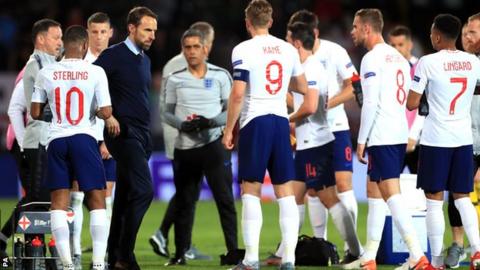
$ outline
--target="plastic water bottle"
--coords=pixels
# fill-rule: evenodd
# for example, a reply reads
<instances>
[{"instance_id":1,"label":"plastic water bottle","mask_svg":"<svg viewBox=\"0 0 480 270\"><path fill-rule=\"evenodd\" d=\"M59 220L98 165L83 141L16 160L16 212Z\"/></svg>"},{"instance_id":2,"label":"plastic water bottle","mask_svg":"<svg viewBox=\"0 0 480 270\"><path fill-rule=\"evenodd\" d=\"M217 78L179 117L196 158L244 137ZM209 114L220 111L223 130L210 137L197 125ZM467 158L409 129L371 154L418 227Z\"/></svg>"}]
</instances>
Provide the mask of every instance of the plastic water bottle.
<instances>
[{"instance_id":1,"label":"plastic water bottle","mask_svg":"<svg viewBox=\"0 0 480 270\"><path fill-rule=\"evenodd\" d=\"M34 258L32 262L32 270L44 270L45 268L44 253L44 245L37 235L31 242L31 257L35 257Z\"/></svg>"},{"instance_id":2,"label":"plastic water bottle","mask_svg":"<svg viewBox=\"0 0 480 270\"><path fill-rule=\"evenodd\" d=\"M14 263L14 270L21 270L23 269L21 256L22 258L24 255L24 245L20 238L17 238L16 242L14 244L14 258L15 256Z\"/></svg>"},{"instance_id":3,"label":"plastic water bottle","mask_svg":"<svg viewBox=\"0 0 480 270\"><path fill-rule=\"evenodd\" d=\"M351 78L351 79L353 90L354 96L355 94L355 99L357 103L360 108L363 106L363 93L359 75L355 73L354 72Z\"/></svg>"},{"instance_id":4,"label":"plastic water bottle","mask_svg":"<svg viewBox=\"0 0 480 270\"><path fill-rule=\"evenodd\" d=\"M48 244L49 251L52 258L49 261L49 267L47 268L54 270L61 270L63 269L63 265L59 257L58 250L57 252L56 244L54 238L51 238L51 239Z\"/></svg>"}]
</instances>

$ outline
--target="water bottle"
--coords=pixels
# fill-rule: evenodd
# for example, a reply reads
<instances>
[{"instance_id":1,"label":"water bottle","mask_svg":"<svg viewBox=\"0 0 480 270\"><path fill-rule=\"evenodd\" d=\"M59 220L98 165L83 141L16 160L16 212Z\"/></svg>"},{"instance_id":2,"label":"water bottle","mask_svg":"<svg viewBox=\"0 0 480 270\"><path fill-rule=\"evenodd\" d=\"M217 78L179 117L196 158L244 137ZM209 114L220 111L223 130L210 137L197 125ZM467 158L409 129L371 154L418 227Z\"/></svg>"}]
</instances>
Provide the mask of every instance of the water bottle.
<instances>
[{"instance_id":1,"label":"water bottle","mask_svg":"<svg viewBox=\"0 0 480 270\"><path fill-rule=\"evenodd\" d=\"M54 238L51 238L51 239L48 244L49 251L52 258L49 261L49 267L47 268L54 270L61 270L63 269L63 265L59 257Z\"/></svg>"},{"instance_id":2,"label":"water bottle","mask_svg":"<svg viewBox=\"0 0 480 270\"><path fill-rule=\"evenodd\" d=\"M20 238L17 238L16 242L14 244L14 258L15 256L14 263L14 270L21 270L23 269L21 256L22 258L24 255L24 245Z\"/></svg>"},{"instance_id":3,"label":"water bottle","mask_svg":"<svg viewBox=\"0 0 480 270\"><path fill-rule=\"evenodd\" d=\"M32 270L44 270L45 268L44 255L44 245L37 235L31 242L31 257L34 257L32 261Z\"/></svg>"},{"instance_id":4,"label":"water bottle","mask_svg":"<svg viewBox=\"0 0 480 270\"><path fill-rule=\"evenodd\" d=\"M31 257L32 251L31 241L27 239L25 239L24 249L24 253L25 257ZM23 268L26 270L30 270L33 268L32 265L32 260L30 259L24 259L22 263Z\"/></svg>"},{"instance_id":5,"label":"water bottle","mask_svg":"<svg viewBox=\"0 0 480 270\"><path fill-rule=\"evenodd\" d=\"M353 73L353 75L351 78L351 80L353 88L353 92L355 96L355 99L360 108L362 107L363 103L363 93L359 75L355 73Z\"/></svg>"}]
</instances>

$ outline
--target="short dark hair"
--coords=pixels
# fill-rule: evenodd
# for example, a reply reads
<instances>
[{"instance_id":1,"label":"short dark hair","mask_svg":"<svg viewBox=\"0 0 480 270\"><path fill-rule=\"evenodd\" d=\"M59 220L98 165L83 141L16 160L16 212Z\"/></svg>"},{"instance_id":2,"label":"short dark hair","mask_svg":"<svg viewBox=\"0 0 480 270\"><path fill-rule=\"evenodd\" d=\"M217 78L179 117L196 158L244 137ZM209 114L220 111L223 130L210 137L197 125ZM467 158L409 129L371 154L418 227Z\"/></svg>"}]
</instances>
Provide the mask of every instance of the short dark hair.
<instances>
[{"instance_id":1,"label":"short dark hair","mask_svg":"<svg viewBox=\"0 0 480 270\"><path fill-rule=\"evenodd\" d=\"M151 17L157 20L157 16L153 11L146 7L142 6L139 7L135 7L129 11L127 18L127 25L132 24L136 26L140 24L141 19L146 16Z\"/></svg>"},{"instance_id":2,"label":"short dark hair","mask_svg":"<svg viewBox=\"0 0 480 270\"><path fill-rule=\"evenodd\" d=\"M393 37L401 36L405 36L407 39L411 39L411 32L409 28L403 25L399 25L395 27L389 32L389 36L395 36Z\"/></svg>"},{"instance_id":3,"label":"short dark hair","mask_svg":"<svg viewBox=\"0 0 480 270\"><path fill-rule=\"evenodd\" d=\"M191 37L199 37L200 41L200 42L203 46L205 43L205 34L202 32L196 29L189 28L189 29L184 32L181 38L181 44L183 48L184 39Z\"/></svg>"},{"instance_id":4,"label":"short dark hair","mask_svg":"<svg viewBox=\"0 0 480 270\"><path fill-rule=\"evenodd\" d=\"M69 44L75 43L86 42L88 39L88 33L86 28L80 25L72 25L66 29L65 33L63 36L63 40L65 47Z\"/></svg>"},{"instance_id":5,"label":"short dark hair","mask_svg":"<svg viewBox=\"0 0 480 270\"><path fill-rule=\"evenodd\" d=\"M374 8L369 8L365 9L361 9L359 10L355 13L355 16L357 16L361 19L362 23L370 25L375 32L380 33L382 32L384 24L382 12L378 9Z\"/></svg>"},{"instance_id":6,"label":"short dark hair","mask_svg":"<svg viewBox=\"0 0 480 270\"><path fill-rule=\"evenodd\" d=\"M318 28L319 22L318 17L312 12L305 9L302 9L292 14L289 20L288 25L292 25L297 22L300 22L306 24L313 30Z\"/></svg>"},{"instance_id":7,"label":"short dark hair","mask_svg":"<svg viewBox=\"0 0 480 270\"><path fill-rule=\"evenodd\" d=\"M440 32L446 38L452 40L456 40L461 32L461 28L462 26L461 22L459 18L451 14L438 14L434 19L433 24L433 28L434 28Z\"/></svg>"},{"instance_id":8,"label":"short dark hair","mask_svg":"<svg viewBox=\"0 0 480 270\"><path fill-rule=\"evenodd\" d=\"M106 23L110 24L110 20L109 16L105 13L101 12L96 12L89 17L87 21L87 25L89 25L92 23Z\"/></svg>"},{"instance_id":9,"label":"short dark hair","mask_svg":"<svg viewBox=\"0 0 480 270\"><path fill-rule=\"evenodd\" d=\"M46 18L37 21L33 24L32 31L32 40L34 44L38 35L41 33L48 32L49 28L52 27L61 27L61 25L60 23L56 21L51 19Z\"/></svg>"},{"instance_id":10,"label":"short dark hair","mask_svg":"<svg viewBox=\"0 0 480 270\"><path fill-rule=\"evenodd\" d=\"M298 40L302 42L302 46L307 50L312 50L314 45L315 39L314 33L312 28L308 25L304 23L300 22L297 22L290 25L289 23L288 28L288 29L291 33L291 36L292 40Z\"/></svg>"}]
</instances>

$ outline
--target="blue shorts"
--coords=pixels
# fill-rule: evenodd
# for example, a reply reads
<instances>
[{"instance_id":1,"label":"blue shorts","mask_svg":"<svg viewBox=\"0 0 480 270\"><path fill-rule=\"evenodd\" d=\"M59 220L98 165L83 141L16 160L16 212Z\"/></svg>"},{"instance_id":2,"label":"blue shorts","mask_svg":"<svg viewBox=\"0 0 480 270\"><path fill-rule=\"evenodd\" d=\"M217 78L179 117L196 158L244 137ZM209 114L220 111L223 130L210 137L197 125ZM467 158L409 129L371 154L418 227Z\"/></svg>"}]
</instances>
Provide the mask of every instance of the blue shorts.
<instances>
[{"instance_id":1,"label":"blue shorts","mask_svg":"<svg viewBox=\"0 0 480 270\"><path fill-rule=\"evenodd\" d=\"M296 179L303 181L306 183L307 188L312 188L318 191L335 185L336 183L332 160L333 154L333 147L334 143L332 142L325 145L303 150L296 151L295 158Z\"/></svg>"},{"instance_id":2,"label":"blue shorts","mask_svg":"<svg viewBox=\"0 0 480 270\"><path fill-rule=\"evenodd\" d=\"M378 181L394 178L399 178L401 173L403 170L403 163L406 150L406 144L398 144L396 145L386 145L372 146L367 148L368 156L368 169L367 171L371 181L380 182Z\"/></svg>"},{"instance_id":3,"label":"blue shorts","mask_svg":"<svg viewBox=\"0 0 480 270\"><path fill-rule=\"evenodd\" d=\"M456 193L470 193L473 189L473 150L472 145L468 145L464 146L447 148L448 147L439 147L420 145L417 187L421 188L428 193L434 193L447 190Z\"/></svg>"},{"instance_id":4,"label":"blue shorts","mask_svg":"<svg viewBox=\"0 0 480 270\"><path fill-rule=\"evenodd\" d=\"M353 172L352 157L352 145L350 131L346 130L342 131L333 132L335 138L333 150L333 164L335 172L342 171L348 171Z\"/></svg>"},{"instance_id":5,"label":"blue shorts","mask_svg":"<svg viewBox=\"0 0 480 270\"><path fill-rule=\"evenodd\" d=\"M102 159L106 177L106 181L113 182L117 181L116 180L116 161L113 159L115 158L108 158L110 159L103 160Z\"/></svg>"},{"instance_id":6,"label":"blue shorts","mask_svg":"<svg viewBox=\"0 0 480 270\"><path fill-rule=\"evenodd\" d=\"M50 190L65 189L70 189L73 178L78 181L80 190L86 192L95 189L104 189L106 185L105 178L105 172L103 166L102 161L96 140L91 136L84 134L79 134L71 136L55 139L50 142L47 151L48 163L47 182Z\"/></svg>"},{"instance_id":7,"label":"blue shorts","mask_svg":"<svg viewBox=\"0 0 480 270\"><path fill-rule=\"evenodd\" d=\"M295 175L293 155L290 143L290 133L288 119L284 117L269 114L253 118L247 125L240 129L239 135L238 160L238 173L239 181L256 181L262 183L265 175L267 169L273 184L281 184L294 179Z\"/></svg>"}]
</instances>

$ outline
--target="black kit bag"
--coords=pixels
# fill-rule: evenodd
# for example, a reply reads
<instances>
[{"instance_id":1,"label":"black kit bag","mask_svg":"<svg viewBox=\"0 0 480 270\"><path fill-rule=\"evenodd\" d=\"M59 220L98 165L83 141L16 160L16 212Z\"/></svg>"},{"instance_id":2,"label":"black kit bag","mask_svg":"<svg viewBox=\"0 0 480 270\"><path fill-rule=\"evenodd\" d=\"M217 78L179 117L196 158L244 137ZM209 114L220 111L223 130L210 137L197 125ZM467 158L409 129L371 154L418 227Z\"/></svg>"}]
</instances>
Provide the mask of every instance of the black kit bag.
<instances>
[{"instance_id":1,"label":"black kit bag","mask_svg":"<svg viewBox=\"0 0 480 270\"><path fill-rule=\"evenodd\" d=\"M295 252L296 260L296 265L311 266L328 266L332 265L339 264L339 257L336 246L332 243L321 238L310 237L306 235L299 236Z\"/></svg>"}]
</instances>

